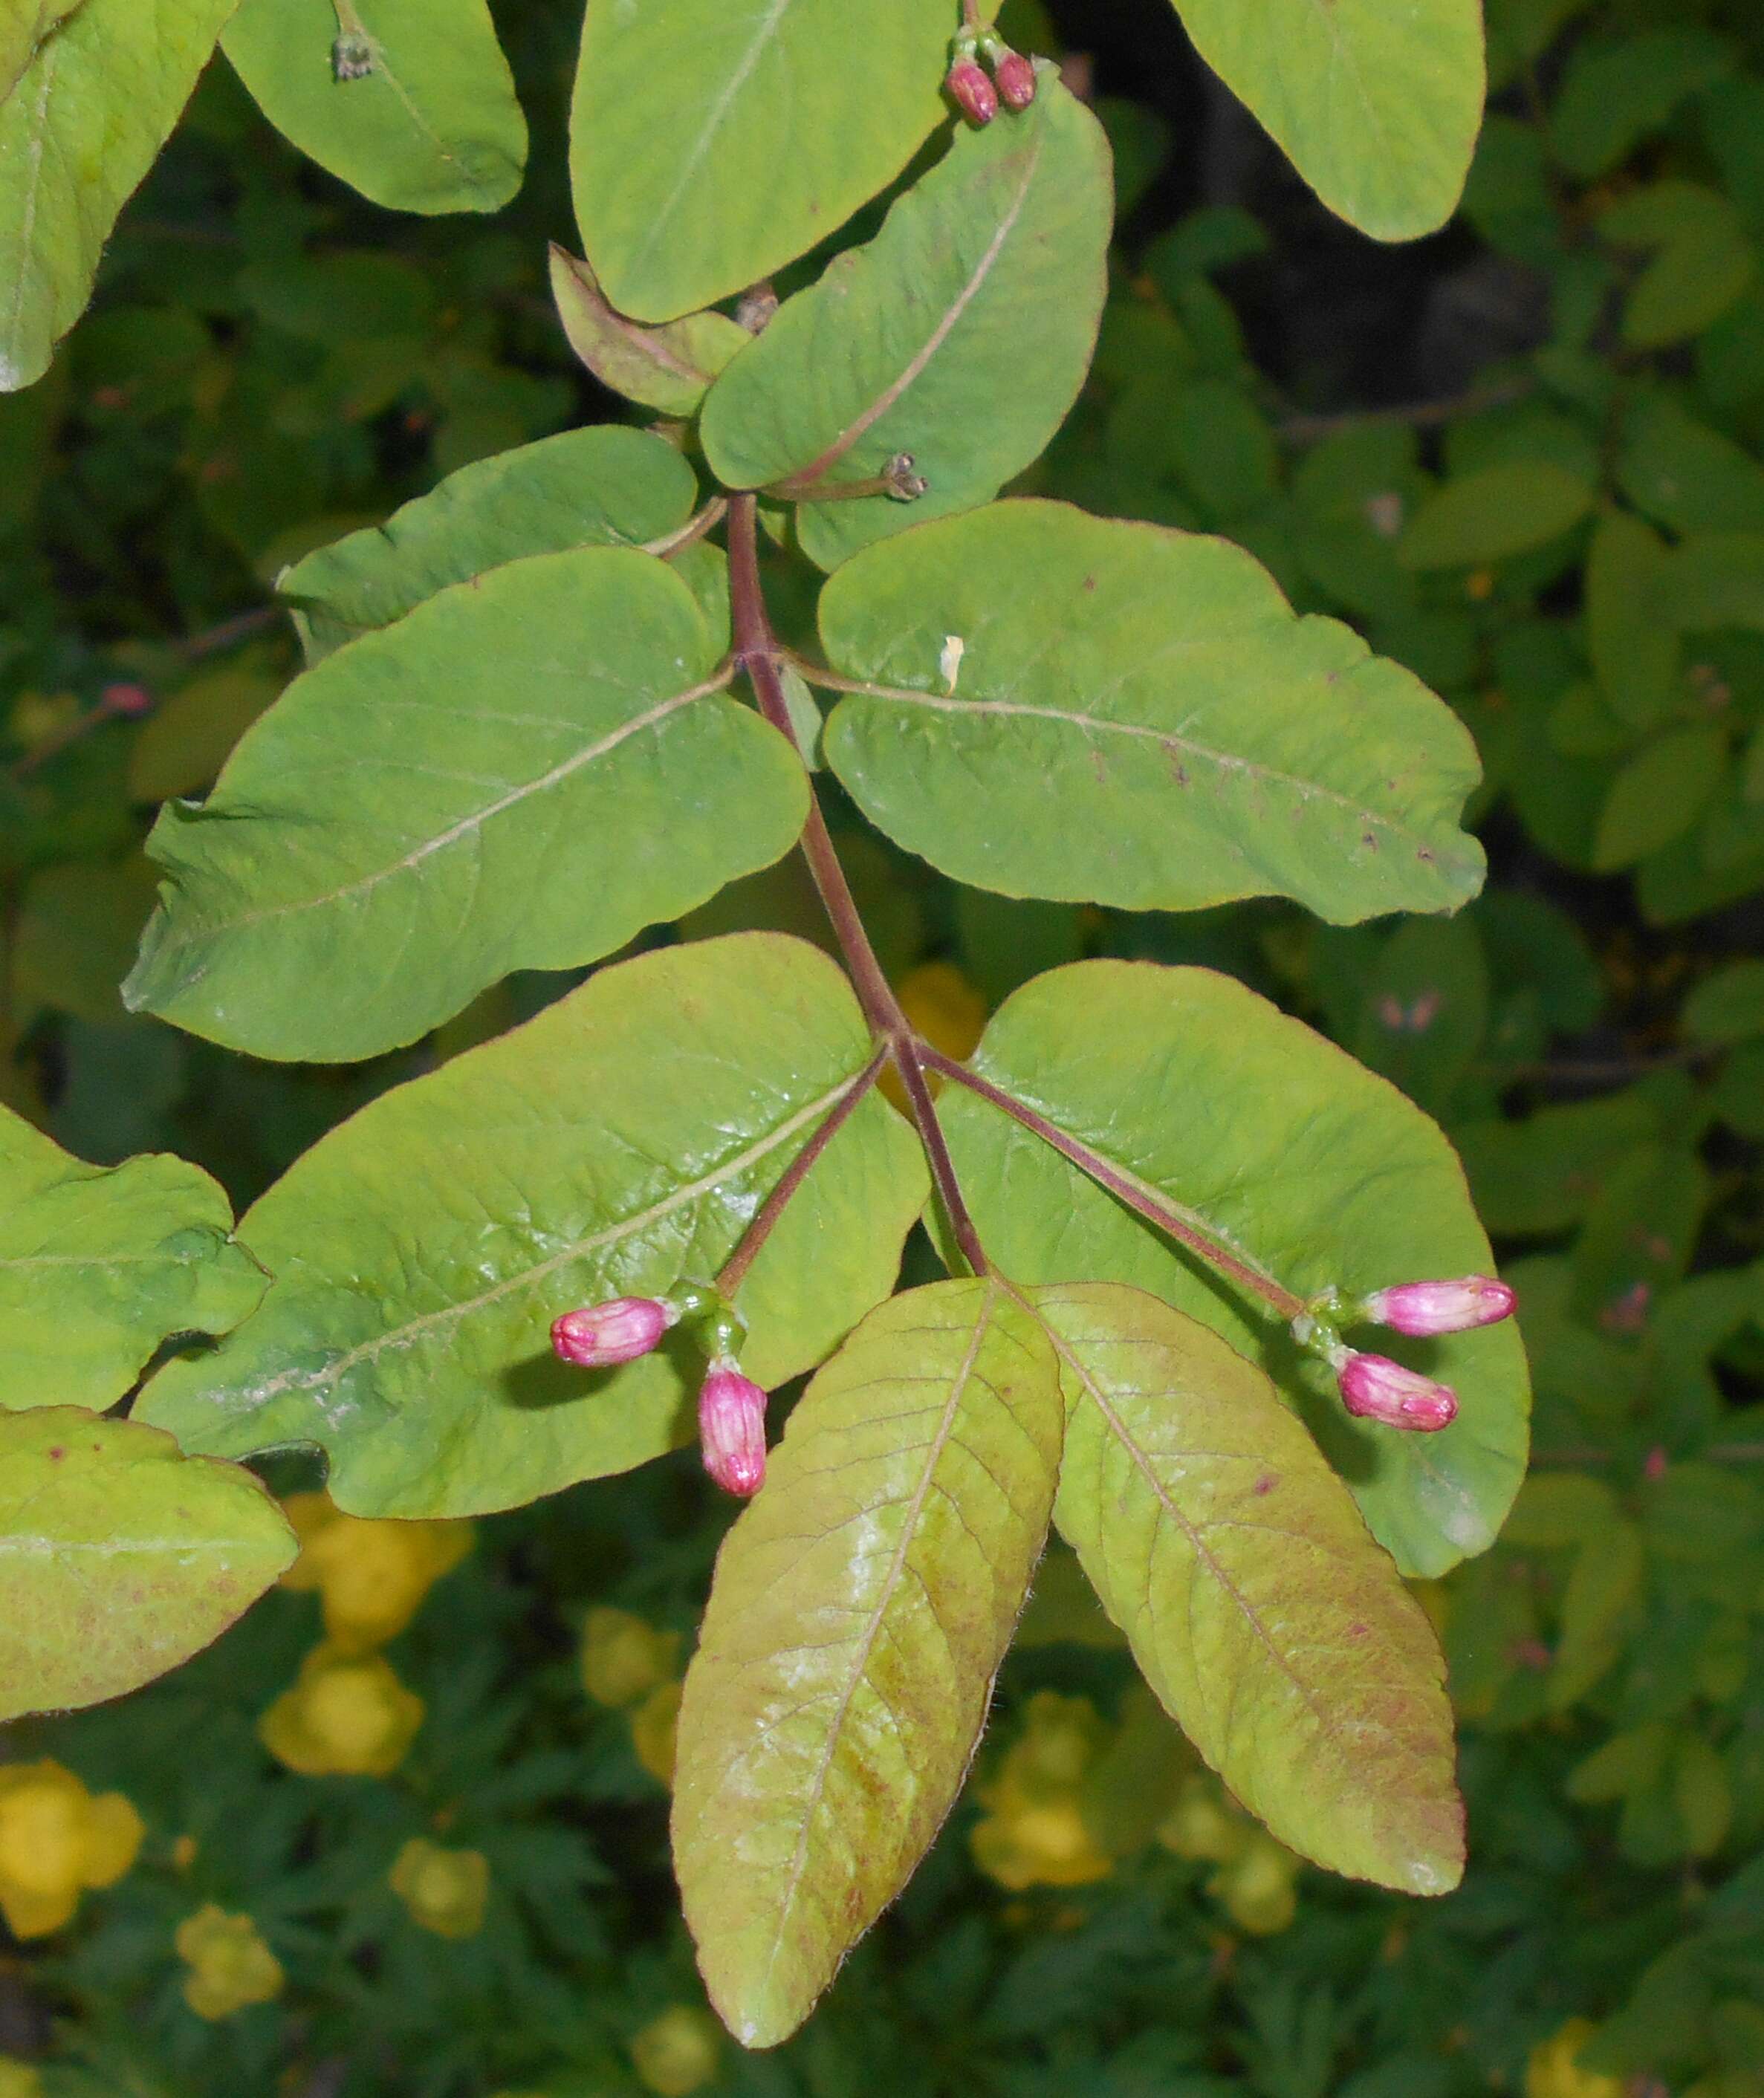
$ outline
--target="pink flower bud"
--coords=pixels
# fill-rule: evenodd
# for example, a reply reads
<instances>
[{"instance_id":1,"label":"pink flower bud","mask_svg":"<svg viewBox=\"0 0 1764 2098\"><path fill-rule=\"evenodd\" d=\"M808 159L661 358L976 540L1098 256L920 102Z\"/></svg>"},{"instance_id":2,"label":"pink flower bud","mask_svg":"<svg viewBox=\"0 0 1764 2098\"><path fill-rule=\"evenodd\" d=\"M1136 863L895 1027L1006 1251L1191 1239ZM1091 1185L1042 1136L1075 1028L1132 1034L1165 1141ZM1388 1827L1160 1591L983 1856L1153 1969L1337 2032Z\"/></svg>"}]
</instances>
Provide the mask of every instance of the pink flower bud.
<instances>
[{"instance_id":1,"label":"pink flower bud","mask_svg":"<svg viewBox=\"0 0 1764 2098\"><path fill-rule=\"evenodd\" d=\"M1419 1281L1389 1287L1366 1298L1363 1310L1367 1319L1411 1336L1431 1336L1470 1329L1499 1322L1513 1313L1516 1294L1507 1284L1487 1276L1472 1275L1455 1279Z\"/></svg>"},{"instance_id":2,"label":"pink flower bud","mask_svg":"<svg viewBox=\"0 0 1764 2098\"><path fill-rule=\"evenodd\" d=\"M153 695L139 683L120 682L107 685L102 691L100 702L104 710L111 714L127 718L138 718L150 713L155 704Z\"/></svg>"},{"instance_id":3,"label":"pink flower bud","mask_svg":"<svg viewBox=\"0 0 1764 2098\"><path fill-rule=\"evenodd\" d=\"M995 57L994 70L999 99L1013 112L1027 108L1034 100L1037 90L1037 77L1033 60L1006 46Z\"/></svg>"},{"instance_id":4,"label":"pink flower bud","mask_svg":"<svg viewBox=\"0 0 1764 2098\"><path fill-rule=\"evenodd\" d=\"M657 1299L620 1298L568 1312L555 1322L551 1331L553 1349L562 1359L581 1367L597 1368L625 1363L652 1352L674 1319L669 1306Z\"/></svg>"},{"instance_id":5,"label":"pink flower bud","mask_svg":"<svg viewBox=\"0 0 1764 2098\"><path fill-rule=\"evenodd\" d=\"M766 1459L765 1421L767 1398L764 1390L726 1361L713 1364L706 1376L700 1394L699 1415L703 1460L708 1474L724 1490L744 1498L752 1497L763 1483Z\"/></svg>"},{"instance_id":6,"label":"pink flower bud","mask_svg":"<svg viewBox=\"0 0 1764 2098\"><path fill-rule=\"evenodd\" d=\"M1377 1420L1393 1427L1420 1432L1434 1432L1449 1426L1457 1414L1457 1397L1450 1387L1425 1377L1389 1358L1372 1354L1347 1352L1339 1367L1339 1384L1347 1411L1352 1415Z\"/></svg>"},{"instance_id":7,"label":"pink flower bud","mask_svg":"<svg viewBox=\"0 0 1764 2098\"><path fill-rule=\"evenodd\" d=\"M945 79L945 89L968 121L977 127L989 124L997 113L999 101L993 83L979 64L971 56L956 59Z\"/></svg>"}]
</instances>

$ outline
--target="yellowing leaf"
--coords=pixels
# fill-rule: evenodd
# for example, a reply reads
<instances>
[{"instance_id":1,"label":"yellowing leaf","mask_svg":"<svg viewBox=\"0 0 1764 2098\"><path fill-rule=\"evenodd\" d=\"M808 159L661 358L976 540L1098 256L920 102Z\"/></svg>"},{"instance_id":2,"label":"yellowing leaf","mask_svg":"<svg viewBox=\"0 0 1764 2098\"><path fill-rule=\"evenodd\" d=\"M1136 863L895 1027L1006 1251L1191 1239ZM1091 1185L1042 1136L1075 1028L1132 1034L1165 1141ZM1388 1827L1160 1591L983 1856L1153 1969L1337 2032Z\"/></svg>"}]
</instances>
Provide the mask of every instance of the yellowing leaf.
<instances>
[{"instance_id":1,"label":"yellowing leaf","mask_svg":"<svg viewBox=\"0 0 1764 2098\"><path fill-rule=\"evenodd\" d=\"M764 1488L724 1543L681 1714L674 1829L676 1868L711 1999L745 2045L774 2045L801 2023L850 1946L903 1885L951 1806L978 1738L990 1694L1046 1534L1060 1451L1061 1404L1054 1354L1036 1319L996 1282L972 1279L906 1292L873 1313L814 1380L792 1418Z\"/></svg>"}]
</instances>

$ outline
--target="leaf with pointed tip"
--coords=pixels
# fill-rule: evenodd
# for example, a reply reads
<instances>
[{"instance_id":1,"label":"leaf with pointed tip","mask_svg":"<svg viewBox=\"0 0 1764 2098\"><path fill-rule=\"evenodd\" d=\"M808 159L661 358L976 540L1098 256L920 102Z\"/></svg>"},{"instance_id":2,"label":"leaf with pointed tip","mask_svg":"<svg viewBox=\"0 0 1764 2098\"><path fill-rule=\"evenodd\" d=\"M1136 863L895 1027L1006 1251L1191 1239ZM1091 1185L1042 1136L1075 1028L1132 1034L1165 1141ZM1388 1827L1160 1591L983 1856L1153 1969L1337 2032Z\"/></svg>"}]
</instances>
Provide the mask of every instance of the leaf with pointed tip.
<instances>
[{"instance_id":1,"label":"leaf with pointed tip","mask_svg":"<svg viewBox=\"0 0 1764 2098\"><path fill-rule=\"evenodd\" d=\"M16 1115L0 1108L0 1410L77 1404L102 1410L120 1398L165 1338L181 1332L224 1333L248 1316L263 1295L268 1279L232 1237L232 1212L224 1191L200 1168L169 1156L139 1156L111 1170L80 1162Z\"/></svg>"},{"instance_id":2,"label":"leaf with pointed tip","mask_svg":"<svg viewBox=\"0 0 1764 2098\"><path fill-rule=\"evenodd\" d=\"M1068 1415L1055 1517L1159 1699L1235 1795L1290 1847L1327 1868L1415 1894L1441 1894L1458 1883L1463 1865L1463 1810L1454 1784L1452 1724L1438 1643L1389 1557L1370 1537L1349 1494L1266 1377L1211 1330L1140 1290L1101 1283L1035 1292L1060 1357Z\"/></svg>"},{"instance_id":3,"label":"leaf with pointed tip","mask_svg":"<svg viewBox=\"0 0 1764 2098\"><path fill-rule=\"evenodd\" d=\"M1062 1402L1054 1354L1039 1322L995 1281L966 1279L907 1291L872 1314L816 1378L792 1415L764 1487L725 1539L680 1713L673 1829L676 1870L711 2000L744 2045L775 2045L801 2025L850 1947L902 1889L953 1804L980 1734L992 1687L1046 1536L1060 1449Z\"/></svg>"},{"instance_id":4,"label":"leaf with pointed tip","mask_svg":"<svg viewBox=\"0 0 1764 2098\"><path fill-rule=\"evenodd\" d=\"M638 8L619 0L589 0L571 119L571 174L583 247L608 296L619 310L645 322L671 321L748 287L823 240L898 174L950 106L941 92L954 21L948 0L766 0L734 8L725 0L678 0ZM985 0L979 12L990 21L997 0Z\"/></svg>"},{"instance_id":5,"label":"leaf with pointed tip","mask_svg":"<svg viewBox=\"0 0 1764 2098\"><path fill-rule=\"evenodd\" d=\"M1232 979L1201 968L1095 960L1047 973L1010 998L990 1024L973 1067L1305 1300L1334 1285L1351 1297L1400 1280L1490 1271L1492 1258L1452 1148L1434 1124L1385 1081ZM1445 1379L1459 1393L1459 1419L1443 1432L1420 1435L1346 1417L1331 1378L1259 1301L1161 1233L1002 1111L951 1083L938 1108L983 1242L1002 1270L1022 1285L1112 1281L1144 1289L1217 1331L1240 1354L1263 1367L1301 1411L1352 1490L1371 1530L1407 1574L1437 1575L1493 1542L1525 1473L1529 1392L1523 1348L1512 1321L1415 1345L1380 1332L1348 1336Z\"/></svg>"},{"instance_id":6,"label":"leaf with pointed tip","mask_svg":"<svg viewBox=\"0 0 1764 2098\"><path fill-rule=\"evenodd\" d=\"M1435 230L1451 216L1463 187L1480 127L1485 83L1482 8L1477 0L1175 0L1178 11L1201 55L1262 123L1326 205L1363 231L1381 240L1407 240Z\"/></svg>"},{"instance_id":7,"label":"leaf with pointed tip","mask_svg":"<svg viewBox=\"0 0 1764 2098\"><path fill-rule=\"evenodd\" d=\"M413 1041L512 969L573 968L618 948L645 924L675 920L731 880L779 858L799 835L808 800L803 768L789 742L717 688L717 645L685 582L660 560L634 551L589 549L517 560L440 593L393 625L349 644L300 678L240 742L204 805L168 804L147 848L168 876L125 998L193 1032L265 1058L349 1061Z\"/></svg>"},{"instance_id":8,"label":"leaf with pointed tip","mask_svg":"<svg viewBox=\"0 0 1764 2098\"><path fill-rule=\"evenodd\" d=\"M863 551L833 574L820 597L820 634L832 666L867 687L840 700L825 732L827 760L872 822L956 880L1003 893L1147 909L1191 909L1260 893L1289 896L1336 923L1393 911L1454 909L1481 885L1483 854L1456 819L1479 771L1472 742L1455 715L1411 675L1332 619L1296 617L1266 570L1234 544L1143 524L1094 518L1060 503L1012 500L918 528ZM964 642L952 691L943 666L952 636Z\"/></svg>"},{"instance_id":9,"label":"leaf with pointed tip","mask_svg":"<svg viewBox=\"0 0 1764 2098\"><path fill-rule=\"evenodd\" d=\"M527 128L485 0L354 0L354 11L371 47L371 70L359 78L338 79L331 59L340 20L332 0L243 0L221 39L226 55L270 121L299 149L373 201L392 208L426 214L499 209L520 190L527 152Z\"/></svg>"},{"instance_id":10,"label":"leaf with pointed tip","mask_svg":"<svg viewBox=\"0 0 1764 2098\"><path fill-rule=\"evenodd\" d=\"M679 450L653 435L613 424L559 433L465 466L385 520L310 553L277 578L278 594L294 607L309 661L316 661L351 639L393 623L449 586L468 582L519 558L588 546L639 548L665 538L685 524L697 495L697 480Z\"/></svg>"},{"instance_id":11,"label":"leaf with pointed tip","mask_svg":"<svg viewBox=\"0 0 1764 2098\"><path fill-rule=\"evenodd\" d=\"M51 1407L0 1419L0 1723L32 1712L81 1707L121 1695L182 1662L217 1637L294 1561L298 1543L276 1503L249 1472L232 1465L182 1456L172 1437L130 1421L103 1419L76 1407Z\"/></svg>"},{"instance_id":12,"label":"leaf with pointed tip","mask_svg":"<svg viewBox=\"0 0 1764 2098\"><path fill-rule=\"evenodd\" d=\"M187 1450L224 1456L310 1443L327 1453L332 1498L354 1514L414 1517L489 1512L642 1463L688 1438L703 1358L684 1333L624 1369L589 1376L554 1358L547 1328L563 1310L619 1295L665 1295L680 1281L713 1276L792 1160L873 1056L872 1042L845 976L802 941L753 933L662 950L603 970L525 1025L382 1095L316 1144L247 1213L240 1233L277 1278L257 1316L208 1356L162 1369L145 1391L136 1415L172 1430ZM770 1386L813 1367L893 1284L902 1244L926 1196L924 1162L906 1126L878 1098L862 1101L807 1175L742 1286L748 1372Z\"/></svg>"},{"instance_id":13,"label":"leaf with pointed tip","mask_svg":"<svg viewBox=\"0 0 1764 2098\"><path fill-rule=\"evenodd\" d=\"M607 300L590 265L553 242L550 248L550 275L554 296L567 338L579 359L603 384L627 397L674 417L695 414L711 382L751 338L735 320L714 309L692 314L658 327L644 327L617 311Z\"/></svg>"},{"instance_id":14,"label":"leaf with pointed tip","mask_svg":"<svg viewBox=\"0 0 1764 2098\"><path fill-rule=\"evenodd\" d=\"M920 522L985 503L1043 451L1083 384L1102 309L1113 197L1108 144L1100 125L1044 65L1036 102L1023 115L958 134L944 159L897 201L875 241L837 257L815 284L794 296L709 391L701 427L708 464L726 486L754 489L787 481L832 486L875 480L897 454L910 454L928 490L911 503L885 493L800 505L796 520L804 551L830 568L861 546ZM1032 333L1037 354L1025 361L1023 341Z\"/></svg>"},{"instance_id":15,"label":"leaf with pointed tip","mask_svg":"<svg viewBox=\"0 0 1764 2098\"><path fill-rule=\"evenodd\" d=\"M56 341L77 319L90 295L98 262L120 209L142 180L177 121L236 0L84 0L32 47L12 92L0 101L0 392L27 387L48 367Z\"/></svg>"}]
</instances>

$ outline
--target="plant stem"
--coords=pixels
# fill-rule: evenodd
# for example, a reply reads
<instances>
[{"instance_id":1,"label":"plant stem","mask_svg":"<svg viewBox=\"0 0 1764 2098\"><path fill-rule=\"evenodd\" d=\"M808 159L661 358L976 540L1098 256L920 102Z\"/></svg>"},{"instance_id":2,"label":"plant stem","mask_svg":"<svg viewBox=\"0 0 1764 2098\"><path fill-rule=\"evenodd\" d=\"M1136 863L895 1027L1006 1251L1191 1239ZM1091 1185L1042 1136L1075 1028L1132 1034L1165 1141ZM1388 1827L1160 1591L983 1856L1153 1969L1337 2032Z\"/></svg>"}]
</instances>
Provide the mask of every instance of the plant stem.
<instances>
[{"instance_id":1,"label":"plant stem","mask_svg":"<svg viewBox=\"0 0 1764 2098\"><path fill-rule=\"evenodd\" d=\"M1306 1311L1306 1301L1285 1288L1138 1178L1112 1164L1013 1095L931 1047L920 1044L915 1050L925 1066L963 1086L1020 1124L1077 1165L1099 1184L1207 1262L1264 1301L1281 1319L1289 1321Z\"/></svg>"},{"instance_id":2,"label":"plant stem","mask_svg":"<svg viewBox=\"0 0 1764 2098\"><path fill-rule=\"evenodd\" d=\"M915 1035L892 1044L895 1060L940 1199L957 1245L976 1275L989 1275L992 1270L960 1189L958 1176L925 1079L925 1063L936 1054Z\"/></svg>"},{"instance_id":3,"label":"plant stem","mask_svg":"<svg viewBox=\"0 0 1764 2098\"><path fill-rule=\"evenodd\" d=\"M735 1295L783 1213L825 1149L876 1082L890 1056L889 1043L879 1044L870 1062L847 1088L776 1183L716 1279L716 1288L726 1298Z\"/></svg>"},{"instance_id":4,"label":"plant stem","mask_svg":"<svg viewBox=\"0 0 1764 2098\"><path fill-rule=\"evenodd\" d=\"M645 543L641 551L665 560L669 559L699 541L722 520L727 508L726 499L719 496L705 503L679 530L656 540Z\"/></svg>"}]
</instances>

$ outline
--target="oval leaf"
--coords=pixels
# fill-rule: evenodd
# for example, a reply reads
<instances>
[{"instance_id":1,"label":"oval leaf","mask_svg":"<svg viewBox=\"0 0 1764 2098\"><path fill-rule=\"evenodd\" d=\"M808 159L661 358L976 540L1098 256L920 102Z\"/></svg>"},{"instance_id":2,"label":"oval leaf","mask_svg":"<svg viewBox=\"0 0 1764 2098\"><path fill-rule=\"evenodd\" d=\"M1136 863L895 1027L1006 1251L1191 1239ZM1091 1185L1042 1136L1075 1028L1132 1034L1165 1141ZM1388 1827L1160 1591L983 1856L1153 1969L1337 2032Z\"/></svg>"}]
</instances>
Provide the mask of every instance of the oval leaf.
<instances>
[{"instance_id":1,"label":"oval leaf","mask_svg":"<svg viewBox=\"0 0 1764 2098\"><path fill-rule=\"evenodd\" d=\"M1054 1354L1038 1321L995 1282L973 1279L906 1292L871 1315L813 1383L792 1416L764 1488L725 1540L680 1713L674 1821L676 1870L711 2000L744 2045L775 2045L800 2026L853 1944L903 1885L950 1810L976 1746L992 1687L1045 1538L1061 1444L1061 1400Z\"/></svg>"},{"instance_id":2,"label":"oval leaf","mask_svg":"<svg viewBox=\"0 0 1764 2098\"><path fill-rule=\"evenodd\" d=\"M603 384L630 398L674 417L695 414L713 379L752 338L735 320L715 310L692 314L660 327L644 327L617 312L604 297L590 266L553 242L550 249L550 272L553 293L565 333L574 353Z\"/></svg>"},{"instance_id":3,"label":"oval leaf","mask_svg":"<svg viewBox=\"0 0 1764 2098\"><path fill-rule=\"evenodd\" d=\"M305 1442L324 1448L337 1504L362 1516L435 1516L498 1510L647 1460L691 1433L688 1402L704 1366L685 1338L615 1373L589 1375L555 1360L548 1323L564 1310L621 1294L664 1294L682 1279L713 1275L781 1174L873 1054L871 1039L843 973L804 942L751 934L664 950L605 970L523 1027L378 1099L320 1141L248 1213L241 1233L277 1278L257 1317L212 1354L161 1371L137 1410L194 1450L227 1456ZM810 1173L743 1285L748 1371L769 1385L810 1368L893 1284L902 1243L925 1198L924 1165L915 1139L883 1101L862 1101Z\"/></svg>"},{"instance_id":4,"label":"oval leaf","mask_svg":"<svg viewBox=\"0 0 1764 2098\"><path fill-rule=\"evenodd\" d=\"M1490 1271L1491 1257L1451 1148L1434 1125L1391 1086L1233 980L1204 969L1098 960L1044 975L1010 999L990 1025L974 1066L1112 1163L1173 1201L1303 1298L1336 1284L1353 1296L1402 1279ZM1526 1461L1529 1395L1524 1351L1512 1322L1415 1346L1380 1332L1350 1336L1443 1377L1458 1389L1462 1410L1450 1429L1424 1436L1347 1419L1327 1374L1297 1349L1284 1326L996 1108L951 1084L939 1108L983 1241L1004 1271L1026 1285L1111 1280L1143 1288L1213 1328L1241 1354L1264 1367L1303 1413L1352 1490L1372 1531L1407 1574L1436 1575L1490 1543L1516 1491Z\"/></svg>"},{"instance_id":5,"label":"oval leaf","mask_svg":"<svg viewBox=\"0 0 1764 2098\"><path fill-rule=\"evenodd\" d=\"M277 1504L252 1474L235 1466L182 1457L172 1437L129 1421L101 1419L75 1407L49 1407L0 1420L0 1723L29 1712L85 1706L128 1692L182 1662L217 1637L294 1561L298 1543Z\"/></svg>"},{"instance_id":6,"label":"oval leaf","mask_svg":"<svg viewBox=\"0 0 1764 2098\"><path fill-rule=\"evenodd\" d=\"M1407 568L1425 570L1497 561L1548 543L1577 524L1592 508L1595 493L1584 479L1547 460L1498 463L1452 480L1420 503L1398 544L1398 558Z\"/></svg>"},{"instance_id":7,"label":"oval leaf","mask_svg":"<svg viewBox=\"0 0 1764 2098\"><path fill-rule=\"evenodd\" d=\"M829 568L859 547L919 522L985 503L1044 450L1083 384L1101 312L1113 197L1108 143L1099 123L1044 67L1036 102L1020 116L959 132L946 156L895 204L875 241L838 257L816 284L792 298L709 392L702 426L707 462L725 485L752 489L791 481L806 487L874 481L897 454L909 454L928 491L910 504L885 493L801 506L796 518L804 551ZM1022 345L1032 333L1037 353L1026 362Z\"/></svg>"},{"instance_id":8,"label":"oval leaf","mask_svg":"<svg viewBox=\"0 0 1764 2098\"><path fill-rule=\"evenodd\" d=\"M1463 187L1481 123L1485 84L1482 10L1477 0L1175 0L1178 11L1200 55L1261 121L1324 203L1362 231L1383 240L1406 240L1435 230L1451 216Z\"/></svg>"},{"instance_id":9,"label":"oval leaf","mask_svg":"<svg viewBox=\"0 0 1764 2098\"><path fill-rule=\"evenodd\" d=\"M125 998L206 1038L268 1058L327 1060L362 1059L415 1039L512 969L573 968L619 947L645 924L674 918L789 849L806 813L805 777L792 747L751 712L714 689L717 646L686 584L661 561L635 551L588 549L517 561L431 599L401 621L330 656L300 679L242 740L204 805L167 805L148 845L169 877Z\"/></svg>"},{"instance_id":10,"label":"oval leaf","mask_svg":"<svg viewBox=\"0 0 1764 2098\"><path fill-rule=\"evenodd\" d=\"M15 86L0 103L0 392L25 388L48 368L55 342L77 320L90 296L100 254L122 205L140 182L176 122L235 0L84 0L35 43Z\"/></svg>"},{"instance_id":11,"label":"oval leaf","mask_svg":"<svg viewBox=\"0 0 1764 2098\"><path fill-rule=\"evenodd\" d=\"M1236 1797L1284 1842L1323 1866L1411 1894L1439 1894L1458 1883L1463 1865L1463 1810L1455 1787L1452 1725L1440 1651L1427 1620L1366 1528L1349 1494L1266 1377L1207 1328L1137 1289L1097 1284L1035 1293L1058 1350L1069 1411L1055 1518L1161 1701Z\"/></svg>"},{"instance_id":12,"label":"oval leaf","mask_svg":"<svg viewBox=\"0 0 1764 2098\"><path fill-rule=\"evenodd\" d=\"M745 288L821 241L896 176L950 107L940 92L954 20L947 0L765 0L752 8L731 8L725 0L678 0L638 8L619 0L589 0L572 115L570 168L585 252L617 309L642 321L670 321Z\"/></svg>"},{"instance_id":13,"label":"oval leaf","mask_svg":"<svg viewBox=\"0 0 1764 2098\"><path fill-rule=\"evenodd\" d=\"M232 1237L232 1211L224 1191L200 1169L169 1156L139 1156L111 1170L77 1161L16 1115L0 1108L0 1409L74 1404L103 1409L123 1394L160 1345L173 1333L224 1333L248 1316L262 1297L268 1279Z\"/></svg>"},{"instance_id":14,"label":"oval leaf","mask_svg":"<svg viewBox=\"0 0 1764 2098\"><path fill-rule=\"evenodd\" d=\"M1266 571L1225 541L1087 515L1059 503L1011 501L915 529L859 554L832 577L820 599L821 636L834 668L873 688L842 700L826 731L827 758L867 814L893 839L960 880L999 892L1145 909L1191 909L1255 894L1288 895L1336 923L1398 909L1448 910L1474 894L1483 873L1481 848L1457 828L1457 815L1479 772L1472 740L1455 717L1406 669L1371 654L1349 629L1327 618L1296 618ZM945 668L954 639L963 642L952 693Z\"/></svg>"},{"instance_id":15,"label":"oval leaf","mask_svg":"<svg viewBox=\"0 0 1764 2098\"><path fill-rule=\"evenodd\" d=\"M278 594L295 606L309 660L317 660L348 641L393 622L447 586L472 580L519 558L590 546L639 548L665 538L685 524L697 495L697 479L678 449L647 433L609 424L550 437L463 467L385 520L309 554L277 578Z\"/></svg>"},{"instance_id":16,"label":"oval leaf","mask_svg":"<svg viewBox=\"0 0 1764 2098\"><path fill-rule=\"evenodd\" d=\"M226 55L270 120L301 151L378 204L419 213L498 210L520 188L527 149L527 126L485 0L353 0L369 46L368 70L355 77L340 78L332 55L340 19L332 0L244 0L222 38Z\"/></svg>"}]
</instances>

